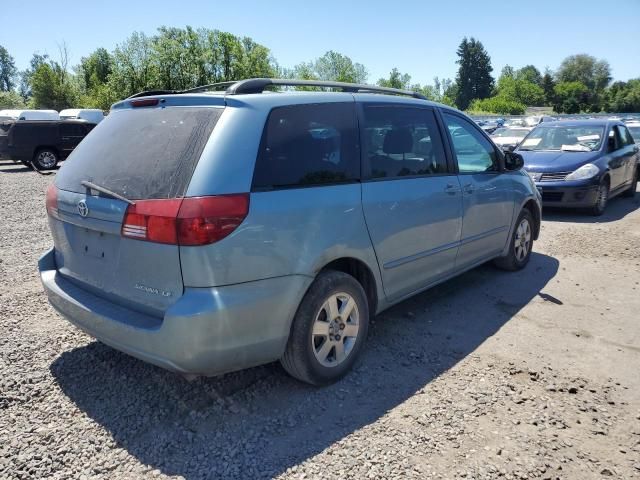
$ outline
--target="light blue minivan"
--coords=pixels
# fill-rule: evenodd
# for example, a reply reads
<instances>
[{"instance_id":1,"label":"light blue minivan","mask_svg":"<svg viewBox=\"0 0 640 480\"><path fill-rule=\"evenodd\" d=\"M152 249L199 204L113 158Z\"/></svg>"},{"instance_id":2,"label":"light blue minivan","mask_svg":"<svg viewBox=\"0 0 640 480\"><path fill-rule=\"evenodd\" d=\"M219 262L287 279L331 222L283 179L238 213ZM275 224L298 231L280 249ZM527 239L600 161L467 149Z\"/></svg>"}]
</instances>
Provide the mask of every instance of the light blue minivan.
<instances>
[{"instance_id":1,"label":"light blue minivan","mask_svg":"<svg viewBox=\"0 0 640 480\"><path fill-rule=\"evenodd\" d=\"M541 199L518 154L501 152L475 123L457 110L427 101L414 92L334 82L253 79L202 87L188 92L148 91L115 104L110 113L71 154L47 192L47 208L54 245L38 262L41 278L51 304L73 324L104 343L146 361L185 374L214 375L278 360L292 376L315 385L336 381L351 368L364 347L370 317L404 299L490 260L509 271L525 267L540 229ZM318 91L290 91L290 86L313 88Z\"/></svg>"}]
</instances>

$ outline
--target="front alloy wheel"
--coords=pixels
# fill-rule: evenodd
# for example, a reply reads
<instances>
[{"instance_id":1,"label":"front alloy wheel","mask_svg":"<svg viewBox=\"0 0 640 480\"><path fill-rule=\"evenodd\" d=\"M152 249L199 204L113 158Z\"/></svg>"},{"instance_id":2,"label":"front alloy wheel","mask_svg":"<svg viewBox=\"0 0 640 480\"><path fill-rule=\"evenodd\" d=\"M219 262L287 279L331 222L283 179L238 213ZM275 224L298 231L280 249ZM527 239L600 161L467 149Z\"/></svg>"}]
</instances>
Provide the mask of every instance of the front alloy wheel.
<instances>
[{"instance_id":1,"label":"front alloy wheel","mask_svg":"<svg viewBox=\"0 0 640 480\"><path fill-rule=\"evenodd\" d=\"M524 261L528 254L529 254L532 234L531 233L531 226L528 218L524 217L521 221L516 230L516 234L514 243L514 247L516 259L520 262Z\"/></svg>"},{"instance_id":2,"label":"front alloy wheel","mask_svg":"<svg viewBox=\"0 0 640 480\"><path fill-rule=\"evenodd\" d=\"M515 228L512 234L509 250L507 254L494 260L495 265L502 269L512 271L519 270L525 267L529 260L531 255L533 243L533 217L531 213L528 209L523 209L518 217Z\"/></svg>"}]
</instances>

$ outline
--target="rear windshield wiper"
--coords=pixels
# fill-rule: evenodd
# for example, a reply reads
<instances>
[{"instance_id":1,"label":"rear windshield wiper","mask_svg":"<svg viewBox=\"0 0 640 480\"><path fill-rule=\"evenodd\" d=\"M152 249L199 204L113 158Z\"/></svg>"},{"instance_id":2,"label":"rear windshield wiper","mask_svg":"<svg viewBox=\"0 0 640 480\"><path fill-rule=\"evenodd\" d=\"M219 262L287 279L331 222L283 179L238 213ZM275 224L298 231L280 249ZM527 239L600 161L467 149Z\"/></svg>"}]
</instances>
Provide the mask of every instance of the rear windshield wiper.
<instances>
[{"instance_id":1,"label":"rear windshield wiper","mask_svg":"<svg viewBox=\"0 0 640 480\"><path fill-rule=\"evenodd\" d=\"M135 202L124 197L106 188L93 183L83 179L80 183L81 185L86 187L89 189L97 191L105 194L114 198L125 202L131 205L135 205Z\"/></svg>"}]
</instances>

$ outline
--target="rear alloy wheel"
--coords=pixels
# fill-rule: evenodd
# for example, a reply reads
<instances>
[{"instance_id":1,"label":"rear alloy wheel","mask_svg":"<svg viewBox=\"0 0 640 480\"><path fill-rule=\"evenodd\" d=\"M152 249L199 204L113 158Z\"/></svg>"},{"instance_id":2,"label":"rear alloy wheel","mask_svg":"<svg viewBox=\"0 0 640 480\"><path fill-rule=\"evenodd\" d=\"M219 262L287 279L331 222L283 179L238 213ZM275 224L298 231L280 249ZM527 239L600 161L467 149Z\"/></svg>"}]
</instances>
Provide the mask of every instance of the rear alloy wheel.
<instances>
[{"instance_id":1,"label":"rear alloy wheel","mask_svg":"<svg viewBox=\"0 0 640 480\"><path fill-rule=\"evenodd\" d=\"M50 149L40 149L36 154L33 162L36 168L42 170L49 170L55 168L58 162L58 157L57 153Z\"/></svg>"},{"instance_id":2,"label":"rear alloy wheel","mask_svg":"<svg viewBox=\"0 0 640 480\"><path fill-rule=\"evenodd\" d=\"M605 177L600 183L597 190L596 196L596 200L595 204L591 209L591 214L595 216L601 216L605 211L608 202L609 194L609 182Z\"/></svg>"},{"instance_id":3,"label":"rear alloy wheel","mask_svg":"<svg viewBox=\"0 0 640 480\"><path fill-rule=\"evenodd\" d=\"M518 218L515 229L512 235L509 251L507 255L503 257L497 258L494 262L498 267L505 270L514 271L524 268L528 262L532 251L533 241L533 219L529 209L523 209Z\"/></svg>"},{"instance_id":4,"label":"rear alloy wheel","mask_svg":"<svg viewBox=\"0 0 640 480\"><path fill-rule=\"evenodd\" d=\"M367 299L362 286L355 278L343 272L327 270L320 273L309 289L302 301L295 316L286 349L281 361L284 368L294 377L305 382L317 385L329 384L341 378L351 369L362 349L367 335L369 315Z\"/></svg>"}]
</instances>

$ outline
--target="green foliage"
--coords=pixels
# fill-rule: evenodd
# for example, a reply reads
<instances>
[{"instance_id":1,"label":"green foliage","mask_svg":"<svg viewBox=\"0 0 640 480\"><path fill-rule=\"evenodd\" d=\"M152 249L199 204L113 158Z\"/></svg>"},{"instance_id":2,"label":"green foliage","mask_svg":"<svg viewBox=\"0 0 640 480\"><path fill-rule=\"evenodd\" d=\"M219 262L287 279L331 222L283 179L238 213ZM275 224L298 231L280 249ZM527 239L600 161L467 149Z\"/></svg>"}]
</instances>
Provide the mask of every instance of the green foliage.
<instances>
[{"instance_id":1,"label":"green foliage","mask_svg":"<svg viewBox=\"0 0 640 480\"><path fill-rule=\"evenodd\" d=\"M31 77L31 90L32 94L30 104L33 108L40 109L49 109L60 110L77 106L79 101L79 89L75 79L57 62L51 61L48 63L44 63L38 66Z\"/></svg>"},{"instance_id":2,"label":"green foliage","mask_svg":"<svg viewBox=\"0 0 640 480\"><path fill-rule=\"evenodd\" d=\"M556 84L550 71L548 69L542 78L541 85L544 95L544 101L545 105L553 105L555 98L555 86Z\"/></svg>"},{"instance_id":3,"label":"green foliage","mask_svg":"<svg viewBox=\"0 0 640 480\"><path fill-rule=\"evenodd\" d=\"M489 98L473 100L470 105L468 111L475 114L490 113L508 115L521 115L525 113L527 105L514 100L500 96L497 96Z\"/></svg>"},{"instance_id":4,"label":"green foliage","mask_svg":"<svg viewBox=\"0 0 640 480\"><path fill-rule=\"evenodd\" d=\"M586 86L589 90L600 92L604 90L611 80L610 66L606 60L598 60L592 56L584 54L579 54L570 56L564 59L556 73L557 82L579 82Z\"/></svg>"},{"instance_id":5,"label":"green foliage","mask_svg":"<svg viewBox=\"0 0 640 480\"><path fill-rule=\"evenodd\" d=\"M18 109L26 107L24 101L22 98L16 91L10 90L12 91L0 91L0 110L7 109Z\"/></svg>"},{"instance_id":6,"label":"green foliage","mask_svg":"<svg viewBox=\"0 0 640 480\"><path fill-rule=\"evenodd\" d=\"M379 79L377 83L379 86L391 88L402 89L409 89L411 85L411 76L407 74L401 74L397 68L393 68L388 79L383 78Z\"/></svg>"},{"instance_id":7,"label":"green foliage","mask_svg":"<svg viewBox=\"0 0 640 480\"><path fill-rule=\"evenodd\" d=\"M553 106L555 111L559 113L576 113L589 110L591 97L589 88L584 84L578 81L573 81L569 82L560 82L555 86L554 91L555 100Z\"/></svg>"},{"instance_id":8,"label":"green foliage","mask_svg":"<svg viewBox=\"0 0 640 480\"><path fill-rule=\"evenodd\" d=\"M542 87L542 76L539 70L535 66L531 65L528 65L518 70L515 76L518 80L525 81L529 82L537 86Z\"/></svg>"},{"instance_id":9,"label":"green foliage","mask_svg":"<svg viewBox=\"0 0 640 480\"><path fill-rule=\"evenodd\" d=\"M14 59L4 47L0 45L0 92L6 92L10 91L14 88L17 71Z\"/></svg>"},{"instance_id":10,"label":"green foliage","mask_svg":"<svg viewBox=\"0 0 640 480\"><path fill-rule=\"evenodd\" d=\"M368 73L364 65L352 61L349 57L334 51L328 51L321 57L311 62L303 63L296 65L292 70L284 71L285 77L312 80L335 81L353 83L365 83L368 77Z\"/></svg>"},{"instance_id":11,"label":"green foliage","mask_svg":"<svg viewBox=\"0 0 640 480\"><path fill-rule=\"evenodd\" d=\"M494 84L494 80L490 73L493 71L490 58L481 42L474 39L473 37L469 40L465 37L461 43L457 51L459 68L456 79L457 89L455 100L456 105L463 110L467 108L473 99L483 99L489 97L492 92Z\"/></svg>"},{"instance_id":12,"label":"green foliage","mask_svg":"<svg viewBox=\"0 0 640 480\"><path fill-rule=\"evenodd\" d=\"M640 78L630 80L627 82L616 82L608 89L606 96L606 103L605 107L607 111L625 113L640 112Z\"/></svg>"},{"instance_id":13,"label":"green foliage","mask_svg":"<svg viewBox=\"0 0 640 480\"><path fill-rule=\"evenodd\" d=\"M528 106L539 106L544 104L544 90L535 83L529 81L523 76L517 74L514 76L507 76L503 75L499 78L497 88L498 97Z\"/></svg>"}]
</instances>

